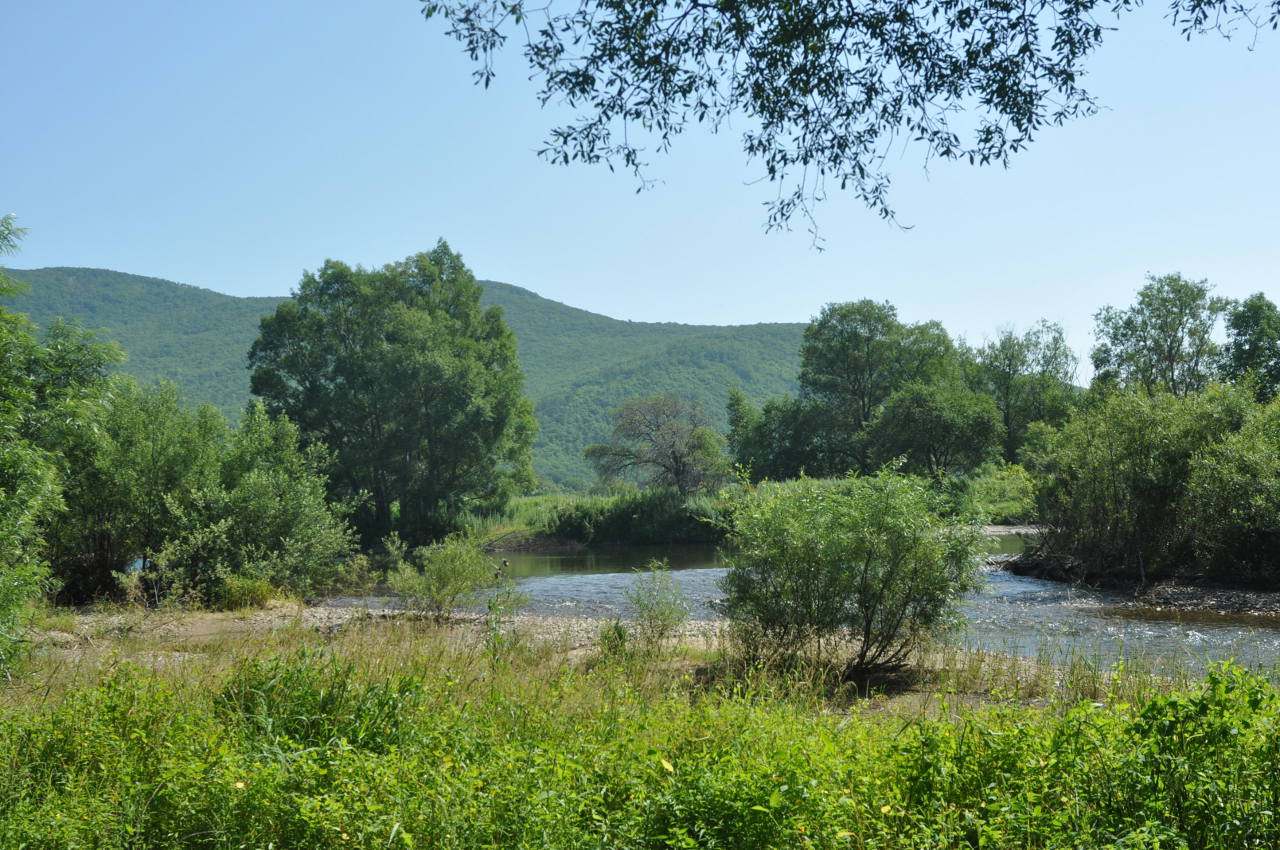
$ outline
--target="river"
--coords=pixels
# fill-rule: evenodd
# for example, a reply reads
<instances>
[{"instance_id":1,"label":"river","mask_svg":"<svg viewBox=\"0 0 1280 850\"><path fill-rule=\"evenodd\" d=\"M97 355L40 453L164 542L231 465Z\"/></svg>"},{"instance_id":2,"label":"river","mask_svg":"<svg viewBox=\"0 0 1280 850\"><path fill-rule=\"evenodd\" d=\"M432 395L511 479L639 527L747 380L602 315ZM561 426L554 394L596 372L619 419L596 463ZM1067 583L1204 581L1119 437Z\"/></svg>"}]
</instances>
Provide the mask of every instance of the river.
<instances>
[{"instance_id":1,"label":"river","mask_svg":"<svg viewBox=\"0 0 1280 850\"><path fill-rule=\"evenodd\" d=\"M1175 668L1194 672L1215 661L1233 659L1248 666L1272 669L1280 665L1280 622L1256 617L1130 607L1123 594L1076 587L987 568L982 588L963 602L965 628L951 639L962 646L1057 660L1081 657L1104 666L1120 659L1155 670ZM562 616L627 617L626 591L637 570L654 558L666 558L678 583L693 604L694 619L718 619L712 603L720 594L717 582L726 570L713 547L683 546L668 548L618 548L577 555L507 554L508 572L527 601L524 612ZM1018 552L1022 542L1014 535L994 539L992 552Z\"/></svg>"}]
</instances>

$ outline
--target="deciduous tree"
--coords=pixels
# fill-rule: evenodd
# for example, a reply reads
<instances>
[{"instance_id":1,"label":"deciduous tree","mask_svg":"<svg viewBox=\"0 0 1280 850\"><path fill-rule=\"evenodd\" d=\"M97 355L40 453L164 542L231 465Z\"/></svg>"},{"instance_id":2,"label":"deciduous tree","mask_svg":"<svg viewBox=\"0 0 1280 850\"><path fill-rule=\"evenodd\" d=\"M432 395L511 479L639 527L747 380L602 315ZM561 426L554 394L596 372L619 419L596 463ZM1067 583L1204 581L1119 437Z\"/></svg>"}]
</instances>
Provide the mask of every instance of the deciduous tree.
<instances>
[{"instance_id":1,"label":"deciduous tree","mask_svg":"<svg viewBox=\"0 0 1280 850\"><path fill-rule=\"evenodd\" d=\"M1211 295L1211 288L1206 280L1190 281L1175 273L1157 277L1148 275L1148 283L1138 292L1137 303L1124 311L1107 305L1095 314L1097 344L1091 352L1097 378L1153 392L1163 390L1178 396L1185 396L1203 389L1218 371L1221 349L1212 337L1215 325L1231 304L1228 299Z\"/></svg>"},{"instance_id":2,"label":"deciduous tree","mask_svg":"<svg viewBox=\"0 0 1280 850\"><path fill-rule=\"evenodd\" d=\"M503 321L499 307L481 308L481 289L460 258L442 241L435 249L377 269L355 268L330 260L317 272L305 274L294 297L262 320L260 336L251 348L252 388L272 412L285 413L309 439L324 443L336 458L330 474L332 494L343 501L365 493L369 499L354 518L367 544L395 530L410 544L424 543L450 530L463 509L499 507L518 489L532 483L530 451L535 425L516 354L516 339Z\"/></svg>"},{"instance_id":3,"label":"deciduous tree","mask_svg":"<svg viewBox=\"0 0 1280 850\"><path fill-rule=\"evenodd\" d=\"M807 326L801 351L802 364L799 379L804 397L820 403L827 421L822 427L826 472L840 474L850 469L868 469L870 465L860 435L882 403L898 388L911 381L931 381L953 376L956 372L956 350L944 328L936 321L907 326L898 320L896 309L889 303L865 300L829 305Z\"/></svg>"},{"instance_id":4,"label":"deciduous tree","mask_svg":"<svg viewBox=\"0 0 1280 850\"><path fill-rule=\"evenodd\" d=\"M971 391L956 382L912 382L893 393L867 428L867 440L878 462L887 462L898 456L906 456L908 471L935 475L973 470L996 455L1003 437L1003 428L996 405L990 396Z\"/></svg>"},{"instance_id":5,"label":"deciduous tree","mask_svg":"<svg viewBox=\"0 0 1280 850\"><path fill-rule=\"evenodd\" d=\"M1229 340L1225 350L1224 371L1228 377L1236 380L1249 376L1255 383L1258 396L1264 401L1273 398L1280 389L1280 309L1259 291L1230 309L1227 320L1227 327Z\"/></svg>"},{"instance_id":6,"label":"deciduous tree","mask_svg":"<svg viewBox=\"0 0 1280 850\"><path fill-rule=\"evenodd\" d=\"M610 443L589 446L585 453L603 479L610 480L628 473L636 475L646 486L675 488L682 496L719 484L727 472L723 438L712 426L709 418L700 405L671 394L629 400L614 412L616 422Z\"/></svg>"},{"instance_id":7,"label":"deciduous tree","mask_svg":"<svg viewBox=\"0 0 1280 850\"><path fill-rule=\"evenodd\" d=\"M1072 383L1075 377L1076 357L1067 345L1061 325L1042 320L1033 328L1020 335L1010 328L1000 331L996 338L975 351L978 388L992 396L1000 412L1004 430L1004 457L1013 462L1025 440L1027 427L1031 422L1042 421L1058 426L1065 419L1075 393Z\"/></svg>"}]
</instances>

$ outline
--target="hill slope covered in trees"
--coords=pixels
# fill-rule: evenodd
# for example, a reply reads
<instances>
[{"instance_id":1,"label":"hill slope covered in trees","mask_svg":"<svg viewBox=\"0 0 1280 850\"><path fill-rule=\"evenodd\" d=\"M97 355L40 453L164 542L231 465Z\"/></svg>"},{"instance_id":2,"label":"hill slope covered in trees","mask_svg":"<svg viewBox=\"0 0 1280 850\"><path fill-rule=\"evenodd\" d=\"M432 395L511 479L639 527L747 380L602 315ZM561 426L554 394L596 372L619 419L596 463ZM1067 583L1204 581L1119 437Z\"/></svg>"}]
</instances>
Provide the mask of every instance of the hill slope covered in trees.
<instances>
[{"instance_id":1,"label":"hill slope covered in trees","mask_svg":"<svg viewBox=\"0 0 1280 850\"><path fill-rule=\"evenodd\" d=\"M581 455L585 445L606 439L611 427L610 412L628 397L670 392L701 402L723 427L728 390L739 386L755 401L794 391L803 324L711 326L621 321L561 304L510 284L484 281L484 303L499 305L517 337L529 396L535 403L541 431L534 450L537 475L564 486L589 486L594 476ZM164 377L175 382L191 401L209 401L234 418L250 396L245 354L258 333L258 319L285 299L278 297L240 298L165 280L99 269L47 268L6 271L31 289L0 300L43 325L59 315L104 332L129 354L122 368L147 382Z\"/></svg>"}]
</instances>

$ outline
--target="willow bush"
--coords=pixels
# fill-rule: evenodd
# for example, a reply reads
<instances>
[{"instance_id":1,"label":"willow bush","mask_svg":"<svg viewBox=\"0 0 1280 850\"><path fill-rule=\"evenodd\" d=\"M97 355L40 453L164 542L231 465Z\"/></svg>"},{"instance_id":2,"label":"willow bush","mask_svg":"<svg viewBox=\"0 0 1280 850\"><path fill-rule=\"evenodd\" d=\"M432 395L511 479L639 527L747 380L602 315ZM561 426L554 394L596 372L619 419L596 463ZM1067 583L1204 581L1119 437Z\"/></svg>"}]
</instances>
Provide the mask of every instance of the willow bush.
<instances>
[{"instance_id":1,"label":"willow bush","mask_svg":"<svg viewBox=\"0 0 1280 850\"><path fill-rule=\"evenodd\" d=\"M976 587L980 529L943 515L940 499L925 479L885 471L869 476L853 475L839 482L802 479L785 483L765 483L742 494L732 506L728 572L723 580L723 610L731 620L758 629L770 646L783 652L839 647L847 673L861 672L900 664L920 638L941 632L952 624L961 595Z\"/></svg>"}]
</instances>

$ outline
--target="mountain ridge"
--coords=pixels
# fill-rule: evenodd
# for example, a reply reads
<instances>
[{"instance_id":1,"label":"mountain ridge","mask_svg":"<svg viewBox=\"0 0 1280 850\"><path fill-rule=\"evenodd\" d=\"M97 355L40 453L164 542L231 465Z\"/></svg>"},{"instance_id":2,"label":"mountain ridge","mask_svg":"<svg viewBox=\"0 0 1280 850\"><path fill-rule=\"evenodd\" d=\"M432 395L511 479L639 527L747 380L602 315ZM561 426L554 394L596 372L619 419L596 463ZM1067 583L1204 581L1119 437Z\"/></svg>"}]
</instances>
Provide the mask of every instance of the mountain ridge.
<instances>
[{"instance_id":1,"label":"mountain ridge","mask_svg":"<svg viewBox=\"0 0 1280 850\"><path fill-rule=\"evenodd\" d=\"M723 428L728 390L737 386L755 401L795 390L803 323L707 325L621 320L555 301L513 284L482 280L484 305L498 305L517 338L527 392L535 404L541 430L535 449L535 471L555 485L588 487L594 477L581 452L586 445L606 439L611 427L610 412L628 397L671 392L699 401ZM76 267L51 267L4 270L30 289L0 298L1 302L44 326L57 315L101 331L129 354L121 368L146 382L166 377L178 385L191 402L209 401L234 418L250 396L246 354L258 331L258 321L289 296L233 296L189 284L111 270Z\"/></svg>"}]
</instances>

